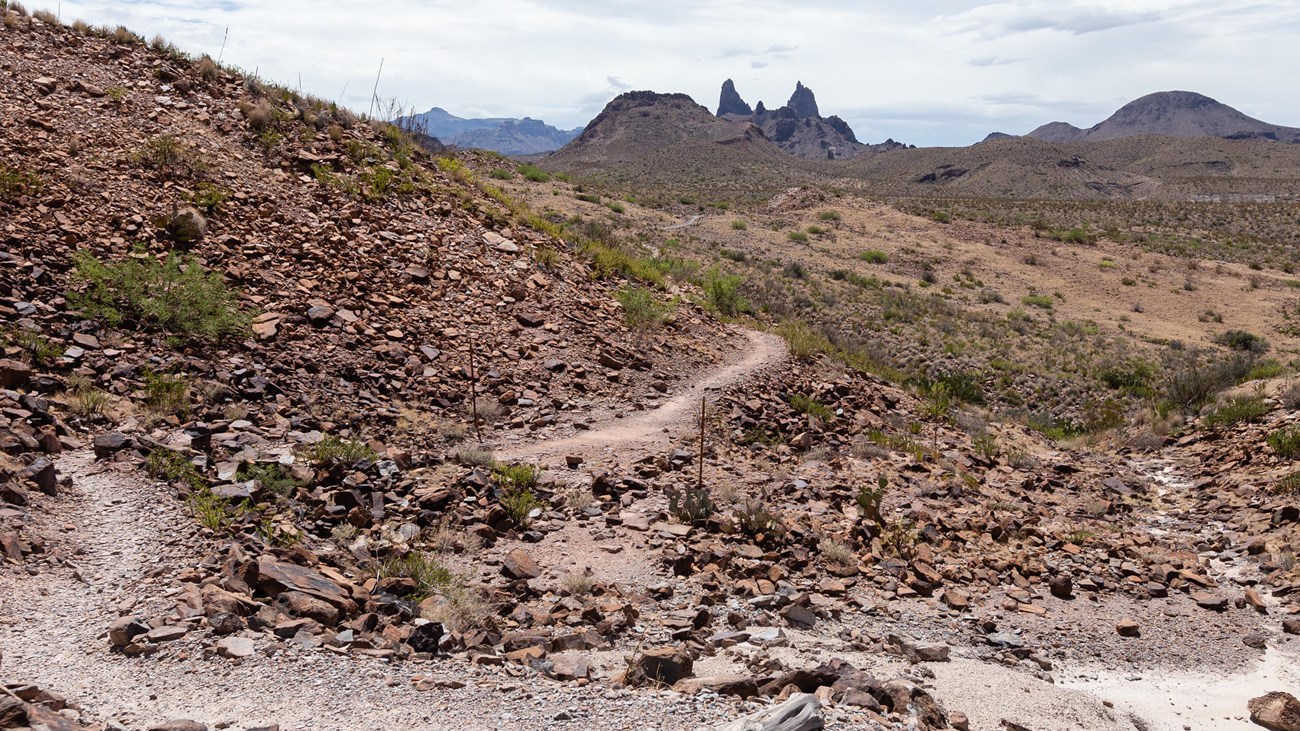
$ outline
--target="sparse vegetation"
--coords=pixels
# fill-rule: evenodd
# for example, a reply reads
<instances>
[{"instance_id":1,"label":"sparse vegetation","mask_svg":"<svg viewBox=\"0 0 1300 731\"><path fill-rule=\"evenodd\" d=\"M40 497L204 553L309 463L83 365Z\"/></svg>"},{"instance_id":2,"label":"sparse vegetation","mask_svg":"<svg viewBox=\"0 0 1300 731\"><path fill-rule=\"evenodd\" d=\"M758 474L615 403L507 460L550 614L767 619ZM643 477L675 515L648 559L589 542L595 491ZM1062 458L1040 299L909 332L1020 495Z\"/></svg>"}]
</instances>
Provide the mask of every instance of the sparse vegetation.
<instances>
[{"instance_id":1,"label":"sparse vegetation","mask_svg":"<svg viewBox=\"0 0 1300 731\"><path fill-rule=\"evenodd\" d=\"M733 317L748 311L749 305L739 290L743 280L740 276L727 274L714 267L706 272L702 284L708 308L725 317Z\"/></svg>"},{"instance_id":2,"label":"sparse vegetation","mask_svg":"<svg viewBox=\"0 0 1300 731\"><path fill-rule=\"evenodd\" d=\"M673 306L667 303L660 303L649 289L632 285L628 285L617 292L616 296L623 308L625 320L630 327L639 330L647 330L660 326L668 319L672 312Z\"/></svg>"},{"instance_id":3,"label":"sparse vegetation","mask_svg":"<svg viewBox=\"0 0 1300 731\"><path fill-rule=\"evenodd\" d=\"M889 261L888 254L882 251L874 249L870 249L865 251L858 255L858 258L868 263L882 265Z\"/></svg>"},{"instance_id":4,"label":"sparse vegetation","mask_svg":"<svg viewBox=\"0 0 1300 731\"><path fill-rule=\"evenodd\" d=\"M132 155L132 160L141 166L155 170L165 177L196 176L206 172L209 166L200 153L195 149L187 145L174 135L166 134L149 139L145 145Z\"/></svg>"},{"instance_id":5,"label":"sparse vegetation","mask_svg":"<svg viewBox=\"0 0 1300 731\"><path fill-rule=\"evenodd\" d=\"M0 163L0 203L11 202L22 196L30 196L37 195L42 188L42 180L32 172L18 170Z\"/></svg>"},{"instance_id":6,"label":"sparse vegetation","mask_svg":"<svg viewBox=\"0 0 1300 731\"><path fill-rule=\"evenodd\" d=\"M1278 456L1287 459L1294 459L1300 455L1300 426L1292 426L1280 429L1268 434L1267 443Z\"/></svg>"},{"instance_id":7,"label":"sparse vegetation","mask_svg":"<svg viewBox=\"0 0 1300 731\"><path fill-rule=\"evenodd\" d=\"M357 439L343 438L333 435L325 435L322 440L309 448L305 453L306 458L313 463L323 463L335 461L350 465L364 460L373 461L378 458L377 453L366 443Z\"/></svg>"},{"instance_id":8,"label":"sparse vegetation","mask_svg":"<svg viewBox=\"0 0 1300 731\"><path fill-rule=\"evenodd\" d=\"M1269 408L1262 398L1255 396L1233 396L1212 410L1204 419L1205 424L1212 427L1229 426L1244 422L1252 422L1256 421L1268 412Z\"/></svg>"},{"instance_id":9,"label":"sparse vegetation","mask_svg":"<svg viewBox=\"0 0 1300 731\"><path fill-rule=\"evenodd\" d=\"M67 295L69 302L87 318L100 320L111 326L160 331L180 342L215 341L241 335L247 330L252 317L237 304L237 295L227 288L221 276L204 270L195 259L172 253L161 261L149 256L135 256L119 263L106 263L85 252L73 254L76 288Z\"/></svg>"}]
</instances>

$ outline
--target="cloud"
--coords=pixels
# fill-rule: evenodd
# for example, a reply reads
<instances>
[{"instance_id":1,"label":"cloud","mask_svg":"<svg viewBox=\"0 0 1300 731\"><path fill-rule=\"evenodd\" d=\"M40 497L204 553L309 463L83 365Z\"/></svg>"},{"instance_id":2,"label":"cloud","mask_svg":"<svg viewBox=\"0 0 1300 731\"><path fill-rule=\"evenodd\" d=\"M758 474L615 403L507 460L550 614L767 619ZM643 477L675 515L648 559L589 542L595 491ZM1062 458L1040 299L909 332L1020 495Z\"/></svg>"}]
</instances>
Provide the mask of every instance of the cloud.
<instances>
[{"instance_id":1,"label":"cloud","mask_svg":"<svg viewBox=\"0 0 1300 731\"><path fill-rule=\"evenodd\" d=\"M974 58L968 61L968 65L975 67L989 67L1013 64L1021 62L1023 59L1009 58L1005 58L997 56L981 56L983 57Z\"/></svg>"},{"instance_id":2,"label":"cloud","mask_svg":"<svg viewBox=\"0 0 1300 731\"><path fill-rule=\"evenodd\" d=\"M1012 2L982 5L950 18L953 33L962 34L975 33L981 40L994 40L1017 34L1032 33L1038 31L1052 31L1078 35L1101 32L1129 26L1153 23L1166 17L1166 10L1142 10L1131 7L1142 3L1108 6L1094 2L1086 3L1075 0L1071 2Z\"/></svg>"},{"instance_id":3,"label":"cloud","mask_svg":"<svg viewBox=\"0 0 1300 731\"><path fill-rule=\"evenodd\" d=\"M766 67L769 65L765 62L755 60L750 62L750 67L753 69L761 69Z\"/></svg>"}]
</instances>

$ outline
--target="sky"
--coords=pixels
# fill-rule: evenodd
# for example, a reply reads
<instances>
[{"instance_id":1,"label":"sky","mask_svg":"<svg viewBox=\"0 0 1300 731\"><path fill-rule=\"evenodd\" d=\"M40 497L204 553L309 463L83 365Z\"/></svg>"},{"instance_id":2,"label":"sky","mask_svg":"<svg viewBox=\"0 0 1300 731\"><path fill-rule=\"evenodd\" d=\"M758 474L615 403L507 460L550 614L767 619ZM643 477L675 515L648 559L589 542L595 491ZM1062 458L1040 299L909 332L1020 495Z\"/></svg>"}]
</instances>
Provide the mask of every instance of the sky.
<instances>
[{"instance_id":1,"label":"sky","mask_svg":"<svg viewBox=\"0 0 1300 731\"><path fill-rule=\"evenodd\" d=\"M714 111L723 79L732 78L744 100L773 108L785 104L798 80L814 90L822 114L845 118L863 142L894 140L923 146L972 144L994 130L1019 135L1052 120L1088 128L1136 97L1162 90L1198 91L1269 123L1300 127L1300 95L1290 93L1290 75L1300 64L1300 2L1258 2L1250 0L1029 0L986 2L955 0L505 0L28 0L29 9L54 9L64 20L126 26L150 39L158 33L193 55L206 53L271 80L368 112L377 75L382 108L424 111L437 105L461 117L534 117L564 129L585 125L617 94L632 89L686 93Z\"/></svg>"}]
</instances>

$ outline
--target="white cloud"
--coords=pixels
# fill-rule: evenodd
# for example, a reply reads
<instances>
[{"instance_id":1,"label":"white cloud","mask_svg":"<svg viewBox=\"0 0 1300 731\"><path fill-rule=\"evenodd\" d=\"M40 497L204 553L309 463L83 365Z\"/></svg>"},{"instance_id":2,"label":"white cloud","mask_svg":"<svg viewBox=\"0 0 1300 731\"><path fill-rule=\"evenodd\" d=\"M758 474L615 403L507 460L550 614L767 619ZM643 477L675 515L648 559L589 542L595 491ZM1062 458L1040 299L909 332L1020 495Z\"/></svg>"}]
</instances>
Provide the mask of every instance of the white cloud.
<instances>
[{"instance_id":1,"label":"white cloud","mask_svg":"<svg viewBox=\"0 0 1300 731\"><path fill-rule=\"evenodd\" d=\"M780 105L799 79L815 90L822 113L841 115L867 142L891 138L921 144L969 144L995 128L1018 134L1055 119L1088 127L1122 104L1147 92L1171 89L1197 90L1271 122L1300 126L1300 98L1277 91L1276 72L1300 65L1300 4L1221 0L1010 0L1000 2L881 0L664 0L653 4L630 0L395 0L369 5L339 0L62 0L62 18L125 25L145 35L160 33L190 52L218 54L228 26L225 60L262 75L303 89L366 111L381 58L385 64L378 94L410 108L441 106L460 116L531 116L565 128L585 124L609 99L630 88L687 93L706 106L715 103L721 80L732 77L745 101Z\"/></svg>"}]
</instances>

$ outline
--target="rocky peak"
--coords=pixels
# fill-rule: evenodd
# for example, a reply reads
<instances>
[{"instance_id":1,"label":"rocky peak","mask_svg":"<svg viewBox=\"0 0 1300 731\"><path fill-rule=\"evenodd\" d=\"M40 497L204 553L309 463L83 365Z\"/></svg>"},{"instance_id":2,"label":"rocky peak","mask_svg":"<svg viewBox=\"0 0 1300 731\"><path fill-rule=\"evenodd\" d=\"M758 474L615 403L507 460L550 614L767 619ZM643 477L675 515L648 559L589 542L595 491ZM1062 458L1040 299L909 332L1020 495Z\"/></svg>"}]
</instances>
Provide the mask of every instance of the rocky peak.
<instances>
[{"instance_id":1,"label":"rocky peak","mask_svg":"<svg viewBox=\"0 0 1300 731\"><path fill-rule=\"evenodd\" d=\"M801 82L797 82L795 90L787 103L787 107L791 109L798 118L813 117L820 117L814 94L808 87L803 86Z\"/></svg>"},{"instance_id":2,"label":"rocky peak","mask_svg":"<svg viewBox=\"0 0 1300 731\"><path fill-rule=\"evenodd\" d=\"M751 116L754 112L738 93L732 80L728 78L722 85L717 113L719 117L729 114L735 114L745 116Z\"/></svg>"}]
</instances>

